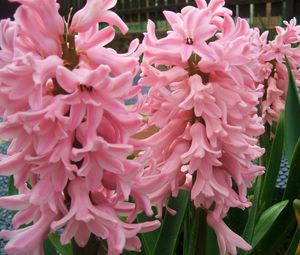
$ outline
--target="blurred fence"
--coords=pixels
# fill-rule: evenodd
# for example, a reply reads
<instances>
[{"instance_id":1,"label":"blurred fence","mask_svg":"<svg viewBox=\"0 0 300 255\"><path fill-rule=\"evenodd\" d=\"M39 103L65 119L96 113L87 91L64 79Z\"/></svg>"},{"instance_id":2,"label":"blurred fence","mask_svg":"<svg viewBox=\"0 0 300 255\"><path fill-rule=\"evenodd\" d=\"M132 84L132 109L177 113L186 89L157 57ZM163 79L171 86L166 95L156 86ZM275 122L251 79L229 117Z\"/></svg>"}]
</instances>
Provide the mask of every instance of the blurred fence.
<instances>
[{"instance_id":1,"label":"blurred fence","mask_svg":"<svg viewBox=\"0 0 300 255\"><path fill-rule=\"evenodd\" d=\"M118 0L115 8L114 9L128 25L131 33L130 33L125 37L119 37L123 40L115 40L113 47L117 49L125 50L124 46L132 40L130 39L137 37L142 38L141 32L146 31L147 20L150 19L156 23L158 35L163 34L169 27L163 16L163 10L169 10L179 12L185 5L195 5L195 0ZM282 19L289 19L295 16L299 18L300 16L300 0L226 0L226 6L233 11L233 16L235 17L239 16L247 19L252 26L265 27L269 29L272 28L281 23ZM73 14L84 6L87 0L57 0L62 8L58 11L67 18L69 14ZM12 17L14 11L18 5L17 3L10 3L9 0L0 0L0 13L1 18Z\"/></svg>"},{"instance_id":2,"label":"blurred fence","mask_svg":"<svg viewBox=\"0 0 300 255\"><path fill-rule=\"evenodd\" d=\"M267 28L271 28L280 23L282 19L289 19L295 16L300 18L300 0L226 0L226 6L233 11L234 16L239 16L248 19L251 25L258 26L262 26L263 23ZM155 21L159 30L165 30L168 28L163 16L162 11L167 10L178 12L186 5L195 5L195 0L118 0L115 10L129 26L131 32L140 32L146 30L146 24L148 19ZM87 0L56 0L61 4L60 13L67 17L71 10L72 10L71 14L75 12L84 6ZM12 17L14 11L18 5L18 3L9 3L9 0L0 0L0 13L1 18Z\"/></svg>"},{"instance_id":3,"label":"blurred fence","mask_svg":"<svg viewBox=\"0 0 300 255\"><path fill-rule=\"evenodd\" d=\"M233 15L242 17L248 19L251 25L258 26L265 26L269 28L279 24L284 19L289 19L295 16L300 16L300 0L226 0L226 6L233 11ZM168 28L162 13L163 10L170 10L178 12L186 5L195 5L195 0L119 0L115 9L115 10L129 26L132 32L145 31L146 29L146 23L148 19L154 20L159 30L165 30Z\"/></svg>"}]
</instances>

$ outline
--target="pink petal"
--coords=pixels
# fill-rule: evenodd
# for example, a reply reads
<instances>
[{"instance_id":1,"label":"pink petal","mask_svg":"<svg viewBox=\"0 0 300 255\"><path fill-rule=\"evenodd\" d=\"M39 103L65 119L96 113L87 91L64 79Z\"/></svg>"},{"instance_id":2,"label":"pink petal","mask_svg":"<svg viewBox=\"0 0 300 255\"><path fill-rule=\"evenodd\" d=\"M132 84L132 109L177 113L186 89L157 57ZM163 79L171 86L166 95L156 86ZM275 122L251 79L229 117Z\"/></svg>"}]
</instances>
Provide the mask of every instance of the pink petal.
<instances>
[{"instance_id":1,"label":"pink petal","mask_svg":"<svg viewBox=\"0 0 300 255\"><path fill-rule=\"evenodd\" d=\"M68 223L64 230L64 231L61 235L60 240L63 245L64 245L70 242L70 241L75 235L78 230L79 224L79 222L72 219L68 222Z\"/></svg>"},{"instance_id":2,"label":"pink petal","mask_svg":"<svg viewBox=\"0 0 300 255\"><path fill-rule=\"evenodd\" d=\"M117 14L112 11L106 11L101 17L101 22L105 22L109 24L111 26L115 26L119 28L122 33L122 34L126 34L128 30L128 28L126 24L123 21Z\"/></svg>"},{"instance_id":3,"label":"pink petal","mask_svg":"<svg viewBox=\"0 0 300 255\"><path fill-rule=\"evenodd\" d=\"M29 199L28 195L22 194L18 195L10 196L3 197L0 197L0 206L7 209L12 210L23 210L29 207Z\"/></svg>"},{"instance_id":4,"label":"pink petal","mask_svg":"<svg viewBox=\"0 0 300 255\"><path fill-rule=\"evenodd\" d=\"M90 232L84 223L80 223L79 222L77 231L75 233L75 240L79 247L84 247L87 243L90 237Z\"/></svg>"},{"instance_id":5,"label":"pink petal","mask_svg":"<svg viewBox=\"0 0 300 255\"><path fill-rule=\"evenodd\" d=\"M60 66L57 69L56 74L56 78L60 86L66 91L70 93L71 93L78 89L78 87L80 83L78 78L75 74L75 73L64 67Z\"/></svg>"}]
</instances>

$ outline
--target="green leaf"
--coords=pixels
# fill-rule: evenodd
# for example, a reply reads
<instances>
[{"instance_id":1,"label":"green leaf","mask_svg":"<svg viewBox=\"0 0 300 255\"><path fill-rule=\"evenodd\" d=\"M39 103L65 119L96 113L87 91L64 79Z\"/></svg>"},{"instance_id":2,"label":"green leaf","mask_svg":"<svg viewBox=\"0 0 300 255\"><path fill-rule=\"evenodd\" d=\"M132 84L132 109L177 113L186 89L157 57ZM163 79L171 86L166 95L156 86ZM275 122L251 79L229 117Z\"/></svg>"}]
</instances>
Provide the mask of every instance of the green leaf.
<instances>
[{"instance_id":1,"label":"green leaf","mask_svg":"<svg viewBox=\"0 0 300 255\"><path fill-rule=\"evenodd\" d=\"M157 242L158 237L160 232L160 228L156 230L151 232L144 233L139 235L142 243L142 253L145 255L152 255L155 245ZM153 217L149 217L144 213L142 213L137 216L137 222L140 223L151 220L155 220L157 218Z\"/></svg>"},{"instance_id":2,"label":"green leaf","mask_svg":"<svg viewBox=\"0 0 300 255\"><path fill-rule=\"evenodd\" d=\"M269 207L272 203L273 196L280 167L283 149L284 139L284 115L285 114L281 113L278 121L275 136L272 143L270 155L267 166L265 176L264 174L263 181L262 190L260 196L260 211L265 209Z\"/></svg>"},{"instance_id":3,"label":"green leaf","mask_svg":"<svg viewBox=\"0 0 300 255\"><path fill-rule=\"evenodd\" d=\"M63 255L72 255L72 249L71 244L63 245L60 242L60 236L56 233L50 233L48 236L49 239L51 243L57 250L58 251Z\"/></svg>"},{"instance_id":4,"label":"green leaf","mask_svg":"<svg viewBox=\"0 0 300 255\"><path fill-rule=\"evenodd\" d=\"M265 235L269 230L281 213L288 203L288 200L286 200L278 203L267 209L261 216L257 224L256 225L253 238L252 247L254 248L258 243Z\"/></svg>"},{"instance_id":5,"label":"green leaf","mask_svg":"<svg viewBox=\"0 0 300 255\"><path fill-rule=\"evenodd\" d=\"M300 138L299 138L294 151L292 158L290 167L288 180L286 188L283 197L283 199L291 199L293 200L300 197Z\"/></svg>"},{"instance_id":6,"label":"green leaf","mask_svg":"<svg viewBox=\"0 0 300 255\"><path fill-rule=\"evenodd\" d=\"M44 241L44 254L47 255L57 255L57 251L56 250L50 241L48 239Z\"/></svg>"},{"instance_id":7,"label":"green leaf","mask_svg":"<svg viewBox=\"0 0 300 255\"><path fill-rule=\"evenodd\" d=\"M206 236L207 228L206 215L207 215L205 210L201 208L197 208L193 207L192 226L189 241L188 254L191 255L197 254L198 255L205 255L206 253Z\"/></svg>"},{"instance_id":8,"label":"green leaf","mask_svg":"<svg viewBox=\"0 0 300 255\"><path fill-rule=\"evenodd\" d=\"M266 233L265 237L253 248L253 254L261 252L265 255L275 255L276 251L285 241L287 236L291 234L294 230L296 226L296 222L293 205L293 200L300 197L300 137L295 148L292 158L292 162L290 168L287 186L284 194L282 199L290 201L288 204L280 214L278 218L275 223L271 226L270 230Z\"/></svg>"},{"instance_id":9,"label":"green leaf","mask_svg":"<svg viewBox=\"0 0 300 255\"><path fill-rule=\"evenodd\" d=\"M183 234L184 232L183 239L183 255L190 255L189 252L189 245L191 233L191 225L192 227L191 220L192 216L191 207L191 202L189 202L186 211L186 213L183 224Z\"/></svg>"},{"instance_id":10,"label":"green leaf","mask_svg":"<svg viewBox=\"0 0 300 255\"><path fill-rule=\"evenodd\" d=\"M177 198L170 198L168 206L173 209L177 212L174 216L169 213L166 210L166 214L163 220L159 237L154 250L154 255L173 255L176 249L177 243L181 232L181 228L184 218L187 206L190 198L188 192L184 191L180 191Z\"/></svg>"},{"instance_id":11,"label":"green leaf","mask_svg":"<svg viewBox=\"0 0 300 255\"><path fill-rule=\"evenodd\" d=\"M296 220L295 220L293 207L291 201L289 201L288 205L284 208L274 223L265 235L262 240L259 241L257 245L253 247L253 249L250 254L256 255L258 254L269 255L273 255L277 252L279 247L286 243L286 239L291 233L291 232L295 230L296 224Z\"/></svg>"},{"instance_id":12,"label":"green leaf","mask_svg":"<svg viewBox=\"0 0 300 255\"><path fill-rule=\"evenodd\" d=\"M267 162L269 161L271 149L272 141L270 137L272 132L270 125L267 123L263 126L265 127L265 131L264 134L261 135L259 141L261 147L265 148L265 153L260 157L259 162L260 160L260 165L265 166L267 166Z\"/></svg>"},{"instance_id":13,"label":"green leaf","mask_svg":"<svg viewBox=\"0 0 300 255\"><path fill-rule=\"evenodd\" d=\"M262 183L262 176L259 176L256 180L254 190L254 196L253 205L249 210L249 214L247 222L242 236L248 243L252 243L253 233L254 235L255 223L257 222L258 212L259 200L259 196L261 191ZM238 253L238 255L243 255L247 253L247 252L243 250L239 250Z\"/></svg>"},{"instance_id":14,"label":"green leaf","mask_svg":"<svg viewBox=\"0 0 300 255\"><path fill-rule=\"evenodd\" d=\"M285 109L285 120L286 124L285 129L285 147L289 162L291 162L294 149L295 146L298 139L300 135L299 121L300 119L300 104L299 97L297 91L295 80L291 71L290 65L288 60L286 57L286 63L288 71L289 77L289 82L287 95Z\"/></svg>"},{"instance_id":15,"label":"green leaf","mask_svg":"<svg viewBox=\"0 0 300 255\"><path fill-rule=\"evenodd\" d=\"M294 234L294 235L285 255L295 255L296 253L297 247L299 243L300 237L299 230L296 230Z\"/></svg>"},{"instance_id":16,"label":"green leaf","mask_svg":"<svg viewBox=\"0 0 300 255\"><path fill-rule=\"evenodd\" d=\"M16 189L14 185L14 181L13 176L11 176L9 177L8 188L8 195L16 195L18 194L18 190Z\"/></svg>"},{"instance_id":17,"label":"green leaf","mask_svg":"<svg viewBox=\"0 0 300 255\"><path fill-rule=\"evenodd\" d=\"M216 235L214 231L211 227L208 226L207 229L206 246L206 255L218 255L220 254L219 249L218 242L217 244L217 239Z\"/></svg>"}]
</instances>

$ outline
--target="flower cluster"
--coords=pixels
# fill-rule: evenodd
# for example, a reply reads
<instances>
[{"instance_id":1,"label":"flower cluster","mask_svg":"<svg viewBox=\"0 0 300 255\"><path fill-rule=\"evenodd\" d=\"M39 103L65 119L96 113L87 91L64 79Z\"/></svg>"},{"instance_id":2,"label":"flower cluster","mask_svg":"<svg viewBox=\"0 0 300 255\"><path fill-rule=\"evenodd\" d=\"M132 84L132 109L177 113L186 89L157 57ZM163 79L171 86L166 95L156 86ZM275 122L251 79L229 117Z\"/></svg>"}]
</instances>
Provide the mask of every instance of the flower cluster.
<instances>
[{"instance_id":1,"label":"flower cluster","mask_svg":"<svg viewBox=\"0 0 300 255\"><path fill-rule=\"evenodd\" d=\"M147 126L156 126L160 130L144 141L153 148L157 169L169 176L169 182L151 197L159 212L170 192L175 196L180 188L190 188L192 201L196 207L201 207L207 210L207 222L216 232L221 254L236 254L237 246L248 251L251 247L243 239L231 231L222 220L231 207L245 208L252 204L246 198L247 191L256 177L264 172L264 168L252 162L263 154L264 150L257 145L258 137L264 132L263 121L257 112L257 106L263 94L262 87L258 86L256 74L260 66L258 61L259 53L255 39L257 31L249 28L247 21L239 18L235 24L232 18L230 10L224 7L224 0L211 0L207 6L206 0L196 0L197 7L188 6L182 9L180 13L165 11L164 14L172 29L168 32L166 37L158 39L155 34L155 25L150 20L143 44L145 52L141 66L142 70L140 85L150 87L149 94L140 100L140 110L148 116Z\"/></svg>"},{"instance_id":2,"label":"flower cluster","mask_svg":"<svg viewBox=\"0 0 300 255\"><path fill-rule=\"evenodd\" d=\"M18 211L12 220L13 227L28 226L12 231L4 230L0 232L0 238L10 240L5 248L6 254L43 254L43 241L50 231L61 230L61 243L66 244L72 239L81 247L85 246L92 234L107 241L108 254L120 254L124 248L131 250L140 250L140 242L136 234L140 232L150 231L160 226L159 220L138 224L131 224L140 210L146 210L149 216L152 212L147 193L159 188L156 176L149 160L150 152L138 153L131 136L137 132L143 123L140 115L128 109L123 102L134 95L139 91L139 87L132 87L132 81L139 68L138 61L135 51L139 42L133 41L127 54L118 54L112 49L105 47L114 37L115 33L113 26L117 26L123 34L127 31L127 27L115 13L109 10L117 3L113 0L88 0L85 6L74 15L71 21L65 21L58 13L59 6L55 0L15 0L21 3L14 16L15 20L1 20L0 25L0 113L4 121L0 127L0 138L9 140L10 144L7 155L1 155L0 174L8 176L13 175L15 185L19 191L18 195L0 198L0 206ZM99 29L99 22L108 24L103 29ZM134 152L137 157L133 160L127 157Z\"/></svg>"},{"instance_id":3,"label":"flower cluster","mask_svg":"<svg viewBox=\"0 0 300 255\"><path fill-rule=\"evenodd\" d=\"M271 125L273 121L277 121L279 117L279 113L284 109L285 102L288 86L288 74L285 61L286 56L289 60L292 71L298 86L300 85L300 71L299 67L300 59L300 48L299 44L300 40L300 26L297 26L296 17L289 22L284 21L286 28L276 27L277 35L273 41L268 41L268 31L264 32L256 41L257 47L260 52L259 59L261 66L261 70L257 75L258 79L265 87L265 95L261 104L262 112L264 120Z\"/></svg>"}]
</instances>

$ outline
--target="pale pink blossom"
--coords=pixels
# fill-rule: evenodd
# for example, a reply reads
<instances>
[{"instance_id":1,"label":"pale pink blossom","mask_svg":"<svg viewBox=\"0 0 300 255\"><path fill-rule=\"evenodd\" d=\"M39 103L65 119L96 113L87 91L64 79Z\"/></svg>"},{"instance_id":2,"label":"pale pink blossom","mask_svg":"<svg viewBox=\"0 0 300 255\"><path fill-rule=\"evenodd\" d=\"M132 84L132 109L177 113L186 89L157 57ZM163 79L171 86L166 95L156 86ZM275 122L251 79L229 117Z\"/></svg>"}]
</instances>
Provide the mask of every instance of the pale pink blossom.
<instances>
[{"instance_id":1,"label":"pale pink blossom","mask_svg":"<svg viewBox=\"0 0 300 255\"><path fill-rule=\"evenodd\" d=\"M261 66L261 71L257 72L258 82L264 85L265 89L264 90L265 95L262 101L262 112L264 120L270 125L278 120L280 112L284 110L286 96L288 88L288 75L285 63L285 57L289 58L291 69L296 81L296 85L299 85L300 74L299 70L300 52L299 42L300 38L300 29L297 25L296 17L289 22L285 21L284 22L285 27L276 26L277 35L273 41L267 41L267 33L265 33L255 41L260 51L259 61Z\"/></svg>"},{"instance_id":2,"label":"pale pink blossom","mask_svg":"<svg viewBox=\"0 0 300 255\"><path fill-rule=\"evenodd\" d=\"M220 248L220 255L226 255L228 251L231 254L235 254L237 253L237 249L236 247L242 248L242 249L247 251L251 250L251 246L247 243L239 236L232 231L223 221L218 218L214 217L213 213L209 213L207 217L208 224L215 230L217 237L217 241Z\"/></svg>"},{"instance_id":3,"label":"pale pink blossom","mask_svg":"<svg viewBox=\"0 0 300 255\"><path fill-rule=\"evenodd\" d=\"M39 2L31 0L32 1L18 1L23 4L18 8L14 16L15 20L19 27L18 39L17 43L17 47L24 52L33 52L38 54L44 57L54 54L61 54L61 38L63 34L64 30L64 24L63 19L58 13L58 5L55 0L48 1L44 0Z\"/></svg>"},{"instance_id":4,"label":"pale pink blossom","mask_svg":"<svg viewBox=\"0 0 300 255\"><path fill-rule=\"evenodd\" d=\"M165 185L152 194L151 199L160 214L169 194L176 196L180 188L189 188L195 206L205 208L208 214L208 222L216 232L221 254L237 254L237 247L248 250L252 247L232 231L224 224L223 219L231 207L245 208L251 206L246 196L253 180L264 172L264 168L256 165L252 162L263 154L264 150L257 145L259 137L264 131L262 118L258 116L257 106L263 94L261 86L257 85L257 73L261 67L258 60L259 52L256 42L257 38L257 31L250 28L246 20L238 19L235 23L230 15L232 13L224 7L224 1L212 0L208 5L203 1L196 1L198 8L186 7L179 13L165 12L166 17L172 28L165 37L158 39L155 34L155 27L151 20L148 24L148 30L143 41L144 55L140 84L151 88L141 101L140 111L147 116L146 128L154 126L158 129L156 133L143 141L152 147L156 170L171 177ZM234 182L237 186L237 190L233 189Z\"/></svg>"},{"instance_id":5,"label":"pale pink blossom","mask_svg":"<svg viewBox=\"0 0 300 255\"><path fill-rule=\"evenodd\" d=\"M77 178L70 182L68 188L71 199L71 205L70 209L66 215L58 221L54 221L51 225L53 230L60 228L66 224L67 224L61 237L61 242L64 244L69 242L73 236L79 246L84 247L88 240L91 232L95 234L103 239L107 239L109 249L108 254L120 254L126 244L135 250L140 250L140 241L135 237L137 233L157 228L159 225L159 221L155 221L150 223L134 224L128 224L121 221L113 208L112 199L110 202L109 197L106 198L102 195L95 193L96 198L93 202L97 204L92 204L89 195L89 191L86 186L84 178Z\"/></svg>"},{"instance_id":6,"label":"pale pink blossom","mask_svg":"<svg viewBox=\"0 0 300 255\"><path fill-rule=\"evenodd\" d=\"M34 224L30 226L16 230L8 231L10 230L2 230L0 233L0 239L10 240L9 241L3 250L8 254L23 255L25 254L40 255L44 254L43 242L47 237L50 230L50 223L55 219L56 215L50 209L46 207L42 207L41 210L34 221Z\"/></svg>"},{"instance_id":7,"label":"pale pink blossom","mask_svg":"<svg viewBox=\"0 0 300 255\"><path fill-rule=\"evenodd\" d=\"M110 10L117 2L111 0L97 1L88 1L84 8L75 13L71 24L65 23L58 12L59 6L55 0L20 0L21 5L16 12L14 21L6 20L0 22L0 112L4 122L0 124L0 137L11 142L6 155L1 155L0 174L7 176L13 175L15 185L19 191L18 196L0 198L0 206L18 211L12 221L14 227L21 229L0 232L0 237L9 240L5 250L7 254L43 254L43 242L49 232L65 227L60 240L64 244L73 240L83 248L92 234L107 241L108 254L114 255L121 254L124 249L139 251L141 244L137 234L154 230L160 226L159 220L136 224L132 223L138 214L144 210L149 215L153 215L150 194L167 182L167 178L154 170L150 150L146 153L136 151L146 149L145 145L134 140L132 136L139 131L142 125L142 116L125 106L124 101L136 95L140 90L140 86L132 87L133 78L138 73L139 45L137 39L132 42L127 53L119 54L112 49L105 47L114 37L115 33L113 26L117 26L124 34L128 29L119 17ZM100 29L98 22L109 24L106 28ZM19 228L25 224L33 224L25 228ZM128 202L129 198L134 198L136 202ZM127 158L134 153L135 159Z\"/></svg>"},{"instance_id":8,"label":"pale pink blossom","mask_svg":"<svg viewBox=\"0 0 300 255\"><path fill-rule=\"evenodd\" d=\"M162 45L166 40L171 45L176 45L175 49L181 51L181 56L183 63L189 59L193 52L199 55L204 55L208 56L211 54L206 49L206 45L205 41L212 37L215 33L217 31L217 27L211 24L210 25L211 19L207 12L198 10L197 8L192 8L184 12L180 15L169 11L164 11L164 14L167 20L170 24L172 29L169 33L167 38L166 38L161 41ZM197 29L197 25L197 24L201 23L206 28L202 30ZM169 49L172 50L172 48Z\"/></svg>"},{"instance_id":9,"label":"pale pink blossom","mask_svg":"<svg viewBox=\"0 0 300 255\"><path fill-rule=\"evenodd\" d=\"M100 22L106 22L111 26L115 25L120 29L122 33L125 33L129 30L125 24L118 15L113 12L109 10L116 5L117 0L87 0L86 5L82 9L75 13L70 26L70 31L71 33L75 31L79 32L83 32L87 30L91 27Z\"/></svg>"}]
</instances>

